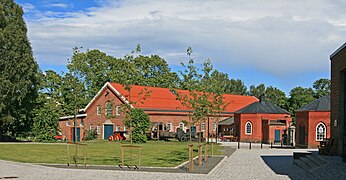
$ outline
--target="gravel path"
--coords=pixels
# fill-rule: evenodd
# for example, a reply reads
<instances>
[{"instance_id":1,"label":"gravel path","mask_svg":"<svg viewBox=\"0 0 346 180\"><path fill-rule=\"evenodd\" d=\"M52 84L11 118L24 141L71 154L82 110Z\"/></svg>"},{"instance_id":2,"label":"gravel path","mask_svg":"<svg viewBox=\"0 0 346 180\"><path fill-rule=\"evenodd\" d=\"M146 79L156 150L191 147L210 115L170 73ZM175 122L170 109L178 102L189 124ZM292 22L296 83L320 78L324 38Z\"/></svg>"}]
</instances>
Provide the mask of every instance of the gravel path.
<instances>
[{"instance_id":1,"label":"gravel path","mask_svg":"<svg viewBox=\"0 0 346 180\"><path fill-rule=\"evenodd\" d=\"M232 155L221 163L212 171L208 174L171 173L155 172L139 172L127 171L80 169L67 169L50 167L30 164L4 161L0 160L0 178L13 177L17 177L20 179L77 179L119 179L123 180L130 179L196 179L200 180L207 179L267 179L346 179L346 163L342 163L339 157L326 158L326 160L332 161L331 163L318 169L313 172L308 172L301 169L293 164L292 155L293 151L307 151L305 150L283 149L240 149L235 151ZM224 144L226 145L231 146L231 144Z\"/></svg>"}]
</instances>

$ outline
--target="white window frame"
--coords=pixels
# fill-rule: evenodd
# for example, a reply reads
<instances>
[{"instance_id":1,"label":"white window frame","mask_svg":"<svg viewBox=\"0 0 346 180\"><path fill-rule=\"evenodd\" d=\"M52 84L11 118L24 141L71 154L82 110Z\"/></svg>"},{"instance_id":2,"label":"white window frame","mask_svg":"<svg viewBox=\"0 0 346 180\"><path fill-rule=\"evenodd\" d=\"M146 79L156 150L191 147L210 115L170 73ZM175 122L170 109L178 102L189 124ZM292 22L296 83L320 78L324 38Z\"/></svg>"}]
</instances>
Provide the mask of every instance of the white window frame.
<instances>
[{"instance_id":1,"label":"white window frame","mask_svg":"<svg viewBox=\"0 0 346 180\"><path fill-rule=\"evenodd\" d=\"M101 126L97 126L96 128L96 132L97 134L101 134Z\"/></svg>"},{"instance_id":2,"label":"white window frame","mask_svg":"<svg viewBox=\"0 0 346 180\"><path fill-rule=\"evenodd\" d=\"M110 101L107 101L105 104L105 115L113 115L113 108ZM111 110L109 114L108 111L110 110Z\"/></svg>"},{"instance_id":3,"label":"white window frame","mask_svg":"<svg viewBox=\"0 0 346 180\"><path fill-rule=\"evenodd\" d=\"M94 126L95 125L91 124L90 123L89 130L94 130Z\"/></svg>"},{"instance_id":4,"label":"white window frame","mask_svg":"<svg viewBox=\"0 0 346 180\"><path fill-rule=\"evenodd\" d=\"M119 125L117 125L115 131L117 132L121 131L121 126Z\"/></svg>"},{"instance_id":5,"label":"white window frame","mask_svg":"<svg viewBox=\"0 0 346 180\"><path fill-rule=\"evenodd\" d=\"M66 126L71 126L71 124L68 120L66 123Z\"/></svg>"},{"instance_id":6,"label":"white window frame","mask_svg":"<svg viewBox=\"0 0 346 180\"><path fill-rule=\"evenodd\" d=\"M97 108L97 115L101 115L102 114L102 110L101 105L98 105Z\"/></svg>"},{"instance_id":7,"label":"white window frame","mask_svg":"<svg viewBox=\"0 0 346 180\"><path fill-rule=\"evenodd\" d=\"M201 131L205 131L205 123L202 123L201 126Z\"/></svg>"},{"instance_id":8,"label":"white window frame","mask_svg":"<svg viewBox=\"0 0 346 180\"><path fill-rule=\"evenodd\" d=\"M212 126L212 131L216 131L216 123L213 123Z\"/></svg>"},{"instance_id":9,"label":"white window frame","mask_svg":"<svg viewBox=\"0 0 346 180\"><path fill-rule=\"evenodd\" d=\"M116 115L119 116L121 115L121 110L119 105L117 106L116 107Z\"/></svg>"},{"instance_id":10,"label":"white window frame","mask_svg":"<svg viewBox=\"0 0 346 180\"><path fill-rule=\"evenodd\" d=\"M171 132L173 128L171 127L173 127L172 124L173 123L168 123L167 122L166 127L169 132Z\"/></svg>"},{"instance_id":11,"label":"white window frame","mask_svg":"<svg viewBox=\"0 0 346 180\"><path fill-rule=\"evenodd\" d=\"M245 128L245 134L247 135L251 135L253 130L253 126L251 122L249 120L247 123L246 121ZM248 130L247 126L248 127L249 124L250 126L250 132L246 131Z\"/></svg>"},{"instance_id":12,"label":"white window frame","mask_svg":"<svg viewBox=\"0 0 346 180\"><path fill-rule=\"evenodd\" d=\"M185 126L183 122L180 122L179 124L179 128L182 130L184 130L184 126Z\"/></svg>"},{"instance_id":13,"label":"white window frame","mask_svg":"<svg viewBox=\"0 0 346 180\"><path fill-rule=\"evenodd\" d=\"M319 122L321 123L317 124L316 129L316 141L321 141L325 140L327 132L327 130L326 126L323 122ZM324 128L324 131L322 135L324 136L321 138L320 139L319 132L319 128L320 126Z\"/></svg>"}]
</instances>

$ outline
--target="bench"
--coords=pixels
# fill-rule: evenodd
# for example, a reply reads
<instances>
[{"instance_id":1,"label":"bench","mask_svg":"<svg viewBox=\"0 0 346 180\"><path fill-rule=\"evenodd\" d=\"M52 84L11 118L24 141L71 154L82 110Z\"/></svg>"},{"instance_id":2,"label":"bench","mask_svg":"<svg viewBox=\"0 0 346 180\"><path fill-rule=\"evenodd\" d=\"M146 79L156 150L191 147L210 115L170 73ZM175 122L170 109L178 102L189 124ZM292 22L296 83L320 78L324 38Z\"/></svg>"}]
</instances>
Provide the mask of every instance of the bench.
<instances>
[{"instance_id":1,"label":"bench","mask_svg":"<svg viewBox=\"0 0 346 180\"><path fill-rule=\"evenodd\" d=\"M335 155L336 153L336 146L335 139L327 139L324 141L320 141L320 145L316 147L318 147L318 153L321 155Z\"/></svg>"}]
</instances>

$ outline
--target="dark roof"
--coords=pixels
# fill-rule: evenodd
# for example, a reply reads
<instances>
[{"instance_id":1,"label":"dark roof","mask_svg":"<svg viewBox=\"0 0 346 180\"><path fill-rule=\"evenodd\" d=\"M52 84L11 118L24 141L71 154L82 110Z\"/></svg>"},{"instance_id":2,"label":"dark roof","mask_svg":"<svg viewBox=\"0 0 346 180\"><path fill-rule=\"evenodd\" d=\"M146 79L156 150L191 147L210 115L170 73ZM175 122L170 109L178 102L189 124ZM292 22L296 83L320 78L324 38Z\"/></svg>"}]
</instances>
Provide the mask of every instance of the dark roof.
<instances>
[{"instance_id":1,"label":"dark roof","mask_svg":"<svg viewBox=\"0 0 346 180\"><path fill-rule=\"evenodd\" d=\"M334 58L333 57L344 49L346 48L346 43L345 43L334 52L330 55L330 59Z\"/></svg>"},{"instance_id":2,"label":"dark roof","mask_svg":"<svg viewBox=\"0 0 346 180\"><path fill-rule=\"evenodd\" d=\"M237 111L236 112L236 113L245 114L290 114L289 112L274 104L268 101L264 100L260 101L262 102L255 102Z\"/></svg>"},{"instance_id":3,"label":"dark roof","mask_svg":"<svg viewBox=\"0 0 346 180\"><path fill-rule=\"evenodd\" d=\"M330 111L330 105L331 99L330 101L330 96L324 96L320 98L316 100L315 100L309 104L306 105L296 110L296 112L307 111Z\"/></svg>"},{"instance_id":4,"label":"dark roof","mask_svg":"<svg viewBox=\"0 0 346 180\"><path fill-rule=\"evenodd\" d=\"M230 117L228 118L227 118L219 122L218 125L232 125L234 122L234 117Z\"/></svg>"}]
</instances>

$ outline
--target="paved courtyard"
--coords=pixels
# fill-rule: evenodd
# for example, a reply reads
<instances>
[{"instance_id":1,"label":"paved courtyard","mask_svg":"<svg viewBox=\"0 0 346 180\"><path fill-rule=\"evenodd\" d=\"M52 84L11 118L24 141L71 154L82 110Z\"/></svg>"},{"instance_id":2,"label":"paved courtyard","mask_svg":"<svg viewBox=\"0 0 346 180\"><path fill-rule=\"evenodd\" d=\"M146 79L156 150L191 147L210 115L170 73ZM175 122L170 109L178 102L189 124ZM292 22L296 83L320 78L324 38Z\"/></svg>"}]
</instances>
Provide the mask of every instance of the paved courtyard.
<instances>
[{"instance_id":1,"label":"paved courtyard","mask_svg":"<svg viewBox=\"0 0 346 180\"><path fill-rule=\"evenodd\" d=\"M118 171L100 170L65 169L22 163L4 161L0 160L0 178L11 177L17 177L20 179L102 179L163 179L200 179L198 180L207 179L279 179L326 179L330 178L337 179L346 179L346 163L342 163L340 157L326 157L326 160L330 161L330 163L313 171L306 171L301 169L293 164L292 152L297 151L307 151L309 150L285 149L271 149L267 147L264 149L260 149L258 144L255 144L253 148L249 150L246 145L237 150L228 158L227 158L207 175L199 174L175 173L145 172ZM237 147L237 143L225 143L223 145Z\"/></svg>"}]
</instances>

